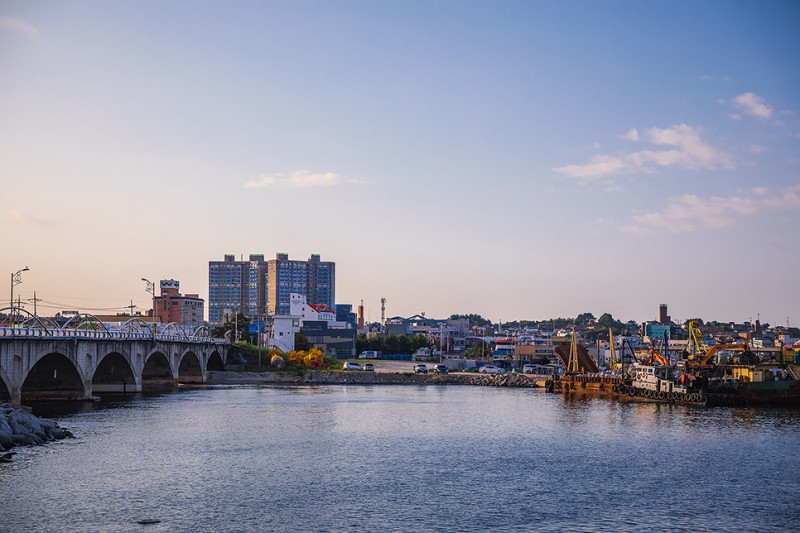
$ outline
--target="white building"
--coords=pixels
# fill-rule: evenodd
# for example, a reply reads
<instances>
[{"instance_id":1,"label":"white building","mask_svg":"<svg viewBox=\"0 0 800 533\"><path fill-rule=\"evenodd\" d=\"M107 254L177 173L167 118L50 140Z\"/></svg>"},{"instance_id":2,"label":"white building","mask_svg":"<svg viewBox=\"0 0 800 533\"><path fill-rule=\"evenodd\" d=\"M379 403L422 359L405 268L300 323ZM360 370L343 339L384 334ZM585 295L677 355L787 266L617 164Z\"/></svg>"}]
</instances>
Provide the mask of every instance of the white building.
<instances>
[{"instance_id":1,"label":"white building","mask_svg":"<svg viewBox=\"0 0 800 533\"><path fill-rule=\"evenodd\" d=\"M282 315L277 315L272 318L272 327L270 328L268 346L275 347L284 352L288 352L295 349L295 334L300 331L301 320L298 316Z\"/></svg>"},{"instance_id":2,"label":"white building","mask_svg":"<svg viewBox=\"0 0 800 533\"><path fill-rule=\"evenodd\" d=\"M290 315L301 319L301 326L303 321L325 321L334 328L336 316L334 311L324 304L307 304L306 296L301 294L293 293L290 296Z\"/></svg>"}]
</instances>

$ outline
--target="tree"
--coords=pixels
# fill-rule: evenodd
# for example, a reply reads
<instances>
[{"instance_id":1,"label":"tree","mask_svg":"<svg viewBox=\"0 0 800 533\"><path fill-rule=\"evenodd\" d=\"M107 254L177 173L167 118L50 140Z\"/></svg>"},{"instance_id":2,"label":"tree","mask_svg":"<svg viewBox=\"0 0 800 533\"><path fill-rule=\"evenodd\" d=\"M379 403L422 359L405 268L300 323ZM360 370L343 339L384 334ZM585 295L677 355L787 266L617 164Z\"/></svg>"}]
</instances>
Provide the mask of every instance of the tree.
<instances>
[{"instance_id":1,"label":"tree","mask_svg":"<svg viewBox=\"0 0 800 533\"><path fill-rule=\"evenodd\" d=\"M492 322L488 319L484 319L481 315L475 314L454 314L450 316L450 320L467 319L469 324L469 328L491 326Z\"/></svg>"},{"instance_id":2,"label":"tree","mask_svg":"<svg viewBox=\"0 0 800 533\"><path fill-rule=\"evenodd\" d=\"M305 335L301 332L297 332L295 335L295 351L306 351L311 350L312 346L310 342Z\"/></svg>"},{"instance_id":3,"label":"tree","mask_svg":"<svg viewBox=\"0 0 800 533\"><path fill-rule=\"evenodd\" d=\"M235 342L235 341L248 339L248 330L250 323L250 319L241 313L238 313L234 319L224 323L220 326L211 329L210 334L211 332L212 337L223 338L226 332L231 331L231 340Z\"/></svg>"},{"instance_id":4,"label":"tree","mask_svg":"<svg viewBox=\"0 0 800 533\"><path fill-rule=\"evenodd\" d=\"M578 326L585 326L590 324L595 321L595 317L591 312L586 312L578 315L575 319L575 324Z\"/></svg>"}]
</instances>

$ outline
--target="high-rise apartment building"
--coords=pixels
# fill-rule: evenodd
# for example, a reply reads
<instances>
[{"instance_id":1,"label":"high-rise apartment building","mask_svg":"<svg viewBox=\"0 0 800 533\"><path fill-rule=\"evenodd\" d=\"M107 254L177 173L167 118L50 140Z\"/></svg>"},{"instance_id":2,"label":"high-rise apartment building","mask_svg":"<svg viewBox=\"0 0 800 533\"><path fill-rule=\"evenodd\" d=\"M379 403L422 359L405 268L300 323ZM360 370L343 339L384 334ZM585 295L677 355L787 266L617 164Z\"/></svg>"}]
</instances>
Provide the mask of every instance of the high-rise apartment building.
<instances>
[{"instance_id":1,"label":"high-rise apartment building","mask_svg":"<svg viewBox=\"0 0 800 533\"><path fill-rule=\"evenodd\" d=\"M264 259L264 255L255 255L251 254L248 260L236 260L234 255L225 255L223 261L209 261L209 325L219 325L224 323L226 316L241 313L251 318L262 316L266 313L266 292L265 287L267 264Z\"/></svg>"},{"instance_id":2,"label":"high-rise apartment building","mask_svg":"<svg viewBox=\"0 0 800 533\"><path fill-rule=\"evenodd\" d=\"M271 315L288 315L290 311L290 294L295 293L305 295L308 304L323 304L331 308L335 308L335 262L321 261L319 254L313 254L307 261L291 260L286 253L278 253L274 259L268 261L267 274L267 312Z\"/></svg>"}]
</instances>

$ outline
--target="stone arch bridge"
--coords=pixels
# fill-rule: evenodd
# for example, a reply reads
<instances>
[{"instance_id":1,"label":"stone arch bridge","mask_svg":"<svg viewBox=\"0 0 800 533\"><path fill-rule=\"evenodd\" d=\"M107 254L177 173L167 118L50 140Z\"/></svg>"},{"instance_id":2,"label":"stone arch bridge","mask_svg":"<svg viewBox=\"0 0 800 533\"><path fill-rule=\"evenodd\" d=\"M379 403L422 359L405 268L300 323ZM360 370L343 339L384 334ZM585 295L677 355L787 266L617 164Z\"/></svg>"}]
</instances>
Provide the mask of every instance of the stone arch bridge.
<instances>
[{"instance_id":1,"label":"stone arch bridge","mask_svg":"<svg viewBox=\"0 0 800 533\"><path fill-rule=\"evenodd\" d=\"M150 333L83 329L66 330L46 327L0 327L0 401L9 401L13 404L44 399L78 400L92 398L95 394L110 393L124 393L172 389L180 383L206 383L209 370L223 370L232 346L227 340L168 331L155 334Z\"/></svg>"}]
</instances>

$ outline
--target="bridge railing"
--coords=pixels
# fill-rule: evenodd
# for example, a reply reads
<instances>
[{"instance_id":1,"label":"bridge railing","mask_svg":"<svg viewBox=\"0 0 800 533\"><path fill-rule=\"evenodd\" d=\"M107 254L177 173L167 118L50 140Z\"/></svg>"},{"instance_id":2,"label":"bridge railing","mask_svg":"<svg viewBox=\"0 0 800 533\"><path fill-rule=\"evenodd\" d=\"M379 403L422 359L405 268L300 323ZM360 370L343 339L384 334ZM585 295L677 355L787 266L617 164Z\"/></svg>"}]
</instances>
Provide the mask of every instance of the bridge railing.
<instances>
[{"instance_id":1,"label":"bridge railing","mask_svg":"<svg viewBox=\"0 0 800 533\"><path fill-rule=\"evenodd\" d=\"M55 328L9 327L0 327L0 338L46 338L50 339L65 338L79 338L83 339L140 341L153 340L153 334L137 332L124 332L86 329L66 330ZM161 342L178 342L224 344L229 343L224 339L215 338L204 336L165 334L156 334L155 340Z\"/></svg>"}]
</instances>

